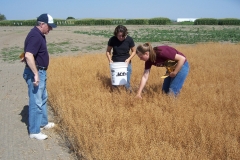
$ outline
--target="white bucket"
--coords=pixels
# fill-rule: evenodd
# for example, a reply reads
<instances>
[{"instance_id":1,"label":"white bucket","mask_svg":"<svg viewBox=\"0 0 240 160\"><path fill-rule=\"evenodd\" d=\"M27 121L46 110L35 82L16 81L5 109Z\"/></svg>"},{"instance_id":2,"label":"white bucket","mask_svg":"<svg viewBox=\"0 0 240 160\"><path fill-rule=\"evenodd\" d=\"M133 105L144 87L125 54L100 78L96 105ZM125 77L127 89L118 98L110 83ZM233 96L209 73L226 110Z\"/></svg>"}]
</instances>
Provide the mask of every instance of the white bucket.
<instances>
[{"instance_id":1,"label":"white bucket","mask_svg":"<svg viewBox=\"0 0 240 160\"><path fill-rule=\"evenodd\" d=\"M127 70L128 64L124 62L113 62L115 63L110 63L110 67L111 79L112 85L123 85L127 84Z\"/></svg>"}]
</instances>

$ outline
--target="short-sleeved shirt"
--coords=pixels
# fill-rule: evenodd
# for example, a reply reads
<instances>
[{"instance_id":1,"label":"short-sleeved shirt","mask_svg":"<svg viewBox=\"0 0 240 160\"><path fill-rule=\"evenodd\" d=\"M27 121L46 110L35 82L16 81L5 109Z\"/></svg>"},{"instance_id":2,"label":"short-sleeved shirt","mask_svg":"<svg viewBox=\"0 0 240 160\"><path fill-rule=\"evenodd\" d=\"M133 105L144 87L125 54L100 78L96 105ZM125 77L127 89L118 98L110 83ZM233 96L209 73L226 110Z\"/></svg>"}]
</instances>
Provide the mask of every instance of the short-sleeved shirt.
<instances>
[{"instance_id":1,"label":"short-sleeved shirt","mask_svg":"<svg viewBox=\"0 0 240 160\"><path fill-rule=\"evenodd\" d=\"M129 52L131 48L135 46L133 39L129 36L126 37L123 41L119 41L117 37L115 36L114 36L110 38L108 42L108 46L114 47L113 48L113 52L112 61L115 62L126 62L124 61L130 57L130 53Z\"/></svg>"},{"instance_id":2,"label":"short-sleeved shirt","mask_svg":"<svg viewBox=\"0 0 240 160\"><path fill-rule=\"evenodd\" d=\"M169 46L156 46L158 47L154 47L154 49L156 53L156 61L154 62L150 61L150 58L149 60L145 62L145 69L150 69L152 65L159 67L165 67L164 63L169 60L173 60L174 62L175 58L176 54L177 54L181 55L185 57L182 53L178 51L174 48Z\"/></svg>"},{"instance_id":3,"label":"short-sleeved shirt","mask_svg":"<svg viewBox=\"0 0 240 160\"><path fill-rule=\"evenodd\" d=\"M36 65L43 67L48 67L49 63L49 56L47 48L45 35L41 33L41 31L35 26L28 34L25 40L24 47L24 51L25 53L28 52L32 53L34 57Z\"/></svg>"}]
</instances>

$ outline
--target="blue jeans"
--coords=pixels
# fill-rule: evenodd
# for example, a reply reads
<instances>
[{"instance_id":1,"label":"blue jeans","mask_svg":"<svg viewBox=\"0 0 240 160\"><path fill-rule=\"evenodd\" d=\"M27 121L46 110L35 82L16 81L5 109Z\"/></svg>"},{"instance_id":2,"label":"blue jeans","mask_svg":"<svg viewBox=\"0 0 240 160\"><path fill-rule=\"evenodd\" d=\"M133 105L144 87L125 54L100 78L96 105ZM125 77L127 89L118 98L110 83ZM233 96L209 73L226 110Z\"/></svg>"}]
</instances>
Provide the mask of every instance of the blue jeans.
<instances>
[{"instance_id":1,"label":"blue jeans","mask_svg":"<svg viewBox=\"0 0 240 160\"><path fill-rule=\"evenodd\" d=\"M29 124L28 129L30 134L36 134L40 133L40 126L44 126L48 124L47 106L47 102L48 96L46 88L46 80L47 80L46 76L46 71L44 70L39 70L38 72L40 81L38 86L34 86L33 81L34 83L34 75L30 68L25 68L23 75L23 77L25 80L28 86L29 106Z\"/></svg>"},{"instance_id":2,"label":"blue jeans","mask_svg":"<svg viewBox=\"0 0 240 160\"><path fill-rule=\"evenodd\" d=\"M131 86L130 85L131 76L132 72L132 67L131 63L128 64L127 73L127 84L125 84L125 87L127 90L130 89Z\"/></svg>"},{"instance_id":3,"label":"blue jeans","mask_svg":"<svg viewBox=\"0 0 240 160\"><path fill-rule=\"evenodd\" d=\"M164 79L163 85L162 88L163 92L168 93L166 94L170 93L173 93L176 97L179 94L181 89L188 74L189 70L189 65L187 61L186 61L176 76L172 78L173 77L168 77Z\"/></svg>"}]
</instances>

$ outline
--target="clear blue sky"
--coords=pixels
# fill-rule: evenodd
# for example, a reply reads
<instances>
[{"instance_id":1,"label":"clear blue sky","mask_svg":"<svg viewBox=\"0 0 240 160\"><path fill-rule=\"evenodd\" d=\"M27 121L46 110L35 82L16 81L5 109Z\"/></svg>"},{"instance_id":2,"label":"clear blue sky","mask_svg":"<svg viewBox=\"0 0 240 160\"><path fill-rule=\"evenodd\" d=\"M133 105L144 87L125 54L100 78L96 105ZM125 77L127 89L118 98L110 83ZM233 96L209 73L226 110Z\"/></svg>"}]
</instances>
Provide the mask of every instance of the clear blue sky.
<instances>
[{"instance_id":1,"label":"clear blue sky","mask_svg":"<svg viewBox=\"0 0 240 160\"><path fill-rule=\"evenodd\" d=\"M147 18L164 17L175 20L178 18L236 18L240 19L240 0L37 0L0 0L0 13L5 15L8 20L23 20L34 19L43 13L48 13L54 18L65 19L70 16L77 19L88 18L123 18L127 19L136 18Z\"/></svg>"}]
</instances>

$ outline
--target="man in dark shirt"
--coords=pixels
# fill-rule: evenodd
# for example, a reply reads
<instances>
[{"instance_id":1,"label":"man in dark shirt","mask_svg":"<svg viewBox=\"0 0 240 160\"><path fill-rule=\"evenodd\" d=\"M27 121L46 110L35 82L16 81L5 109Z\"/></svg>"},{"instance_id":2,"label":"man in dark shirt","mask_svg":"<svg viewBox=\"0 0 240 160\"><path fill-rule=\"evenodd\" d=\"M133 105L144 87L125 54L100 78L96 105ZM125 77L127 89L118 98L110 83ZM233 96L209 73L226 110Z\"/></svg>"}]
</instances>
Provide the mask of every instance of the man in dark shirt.
<instances>
[{"instance_id":1,"label":"man in dark shirt","mask_svg":"<svg viewBox=\"0 0 240 160\"><path fill-rule=\"evenodd\" d=\"M47 105L47 99L48 97L46 87L46 73L49 63L49 56L46 44L46 40L45 35L49 33L50 29L58 27L54 23L53 18L48 14L41 14L37 19L37 24L28 34L25 40L24 46L25 58L26 66L24 70L23 77L28 85L29 105L29 124L28 128L30 136L30 138L35 138L39 140L47 139L47 135L41 133L41 129L48 129L54 127L54 123L48 122Z\"/></svg>"}]
</instances>

